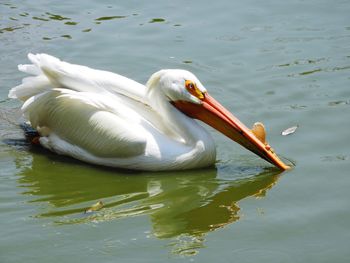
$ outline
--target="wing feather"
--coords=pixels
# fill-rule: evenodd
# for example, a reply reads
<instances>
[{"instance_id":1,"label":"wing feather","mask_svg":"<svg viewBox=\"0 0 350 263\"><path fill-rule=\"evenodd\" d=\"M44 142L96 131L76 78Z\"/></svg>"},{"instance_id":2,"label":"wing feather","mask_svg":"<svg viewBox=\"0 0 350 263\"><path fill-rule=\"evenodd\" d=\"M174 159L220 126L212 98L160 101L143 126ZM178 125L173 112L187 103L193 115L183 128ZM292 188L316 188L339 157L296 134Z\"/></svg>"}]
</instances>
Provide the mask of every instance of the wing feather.
<instances>
[{"instance_id":1,"label":"wing feather","mask_svg":"<svg viewBox=\"0 0 350 263\"><path fill-rule=\"evenodd\" d=\"M85 150L94 155L100 157L127 157L139 155L145 152L146 140L139 131L141 127L137 122L137 116L127 112L129 109L116 100L114 100L114 108L95 94L59 89L54 89L31 98L25 102L22 109L34 128L38 129L42 136L48 137L53 133L62 139ZM126 120L126 114L130 117Z\"/></svg>"},{"instance_id":2,"label":"wing feather","mask_svg":"<svg viewBox=\"0 0 350 263\"><path fill-rule=\"evenodd\" d=\"M121 94L133 99L148 104L145 100L146 88L145 86L135 81L115 73L101 70L97 70L84 66L69 63L62 61L55 57L45 54L28 54L28 58L34 64L23 65L19 65L18 68L21 71L34 76L35 77L26 78L21 85L15 87L10 90L9 95L10 98L17 98L25 101L30 97L38 94L46 90L54 88L64 88L84 92L105 93L107 92L117 94Z\"/></svg>"},{"instance_id":3,"label":"wing feather","mask_svg":"<svg viewBox=\"0 0 350 263\"><path fill-rule=\"evenodd\" d=\"M35 62L38 63L40 68L44 73L56 87L63 87L79 91L99 92L107 91L119 93L138 100L142 100L145 94L145 86L135 81L120 75L110 72L101 70L97 70L84 66L68 63L46 54L35 55L36 59Z\"/></svg>"}]
</instances>

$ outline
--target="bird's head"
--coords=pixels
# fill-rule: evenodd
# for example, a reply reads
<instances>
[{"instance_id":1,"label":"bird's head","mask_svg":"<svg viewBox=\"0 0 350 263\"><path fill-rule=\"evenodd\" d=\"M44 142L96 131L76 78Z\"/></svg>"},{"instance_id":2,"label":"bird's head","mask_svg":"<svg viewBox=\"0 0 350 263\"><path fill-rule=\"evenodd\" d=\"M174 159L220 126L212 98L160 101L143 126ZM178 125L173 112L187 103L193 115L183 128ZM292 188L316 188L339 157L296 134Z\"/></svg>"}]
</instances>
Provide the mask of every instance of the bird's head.
<instances>
[{"instance_id":1,"label":"bird's head","mask_svg":"<svg viewBox=\"0 0 350 263\"><path fill-rule=\"evenodd\" d=\"M150 93L161 90L163 95L171 102L178 101L185 101L196 104L201 104L202 93L203 94L207 92L204 87L196 77L195 75L188 71L179 69L170 69L166 70L161 70L153 74L147 83L148 88Z\"/></svg>"},{"instance_id":2,"label":"bird's head","mask_svg":"<svg viewBox=\"0 0 350 263\"><path fill-rule=\"evenodd\" d=\"M231 113L212 97L210 95L195 75L188 71L176 69L160 70L153 74L147 83L150 93L155 91L161 89L162 93L169 102L180 111L192 118L200 120L206 123L241 145L277 167L284 170L291 168L282 162L271 147L265 140L265 129L262 123L255 123L252 129L248 128Z\"/></svg>"}]
</instances>

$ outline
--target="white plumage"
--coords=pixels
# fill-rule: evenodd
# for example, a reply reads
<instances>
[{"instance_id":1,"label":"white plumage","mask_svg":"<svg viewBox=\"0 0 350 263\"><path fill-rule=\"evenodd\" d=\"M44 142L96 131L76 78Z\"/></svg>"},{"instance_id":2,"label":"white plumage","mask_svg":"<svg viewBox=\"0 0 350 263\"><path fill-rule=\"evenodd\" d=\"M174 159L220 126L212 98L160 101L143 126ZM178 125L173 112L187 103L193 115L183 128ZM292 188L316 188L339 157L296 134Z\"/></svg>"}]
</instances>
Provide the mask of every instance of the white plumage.
<instances>
[{"instance_id":1,"label":"white plumage","mask_svg":"<svg viewBox=\"0 0 350 263\"><path fill-rule=\"evenodd\" d=\"M281 169L290 168L282 162L265 140L265 129L261 123L254 126L253 130L249 129L219 103L211 97L198 79L188 71L175 69L158 71L151 76L146 86L125 77L106 71L96 70L83 66L70 64L45 54L28 54L31 65L19 65L19 70L31 75L23 79L22 84L10 90L9 97L23 100L22 113L40 135L40 144L44 147L60 154L71 156L80 160L100 165L141 170L173 170L206 167L214 164L216 155L215 145L210 135L193 118L202 120L238 143Z\"/></svg>"},{"instance_id":2,"label":"white plumage","mask_svg":"<svg viewBox=\"0 0 350 263\"><path fill-rule=\"evenodd\" d=\"M161 170L184 169L203 167L211 165L215 162L215 146L212 139L207 132L192 119L186 116L175 108L169 101L169 96L175 99L196 100L191 94L183 94L174 86L169 90L162 89L160 82L171 82L174 78L183 83L184 78L194 80L205 91L194 75L189 72L180 70L163 70L153 75L146 86L117 74L63 62L56 58L45 54L28 54L31 65L19 65L19 70L35 76L24 78L22 84L10 90L9 97L23 100L22 112L33 127L39 131L41 145L55 152L96 164L123 168L143 170Z\"/></svg>"}]
</instances>

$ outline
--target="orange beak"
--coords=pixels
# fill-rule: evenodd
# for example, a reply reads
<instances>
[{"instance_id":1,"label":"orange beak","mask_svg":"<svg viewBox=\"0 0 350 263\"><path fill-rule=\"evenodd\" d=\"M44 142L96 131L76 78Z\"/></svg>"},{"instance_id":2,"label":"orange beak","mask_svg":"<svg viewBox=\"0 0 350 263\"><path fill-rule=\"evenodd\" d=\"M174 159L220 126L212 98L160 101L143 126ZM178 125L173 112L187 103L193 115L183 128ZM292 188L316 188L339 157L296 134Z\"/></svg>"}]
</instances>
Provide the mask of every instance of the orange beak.
<instances>
[{"instance_id":1,"label":"orange beak","mask_svg":"<svg viewBox=\"0 0 350 263\"><path fill-rule=\"evenodd\" d=\"M259 156L282 170L288 170L290 167L282 162L267 143L262 141L255 136L253 132L242 123L232 114L206 92L205 94L201 104L196 104L184 101L179 101L173 102L173 105L188 116L202 121L219 131L228 137Z\"/></svg>"}]
</instances>

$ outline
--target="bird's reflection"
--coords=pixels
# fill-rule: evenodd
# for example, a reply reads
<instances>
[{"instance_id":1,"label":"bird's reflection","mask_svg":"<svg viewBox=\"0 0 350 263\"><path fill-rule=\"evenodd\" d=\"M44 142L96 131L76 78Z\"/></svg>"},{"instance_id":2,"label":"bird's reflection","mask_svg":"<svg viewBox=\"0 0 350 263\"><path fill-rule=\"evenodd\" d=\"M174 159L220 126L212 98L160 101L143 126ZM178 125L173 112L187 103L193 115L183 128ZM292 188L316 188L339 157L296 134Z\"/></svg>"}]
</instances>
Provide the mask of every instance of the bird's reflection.
<instances>
[{"instance_id":1,"label":"bird's reflection","mask_svg":"<svg viewBox=\"0 0 350 263\"><path fill-rule=\"evenodd\" d=\"M275 184L279 176L279 171L262 169L251 171L247 170L247 174L238 178L235 174L235 168L231 169L232 175L226 175L221 179L220 173L228 171L219 165L215 168L202 170L166 173L129 173L87 165L70 159L45 152L45 154L36 150L32 154L32 162L21 171L19 183L26 188L25 193L33 196L32 202L46 202L47 206L40 206L42 210L36 217L52 218L54 224L76 224L90 222L110 221L129 216L146 215L150 216L154 236L161 238L175 238L183 236L192 236L192 242L185 242L189 246L199 247L206 233L225 226L240 219L238 202L247 197L256 195L264 196L265 192ZM102 201L104 205L101 210L90 213L83 213L86 209L98 201ZM180 247L181 251L186 250Z\"/></svg>"}]
</instances>

